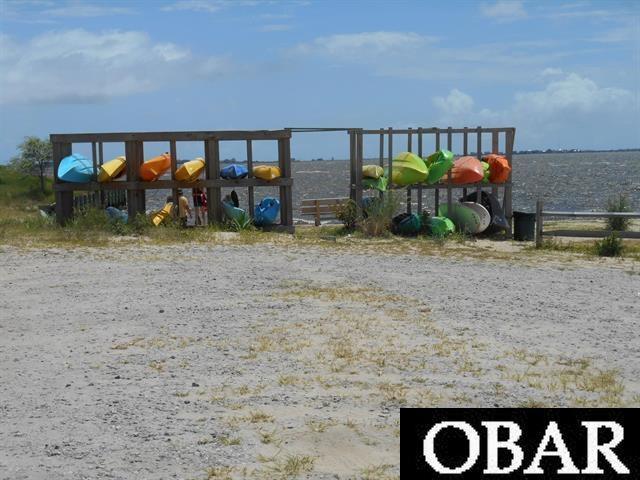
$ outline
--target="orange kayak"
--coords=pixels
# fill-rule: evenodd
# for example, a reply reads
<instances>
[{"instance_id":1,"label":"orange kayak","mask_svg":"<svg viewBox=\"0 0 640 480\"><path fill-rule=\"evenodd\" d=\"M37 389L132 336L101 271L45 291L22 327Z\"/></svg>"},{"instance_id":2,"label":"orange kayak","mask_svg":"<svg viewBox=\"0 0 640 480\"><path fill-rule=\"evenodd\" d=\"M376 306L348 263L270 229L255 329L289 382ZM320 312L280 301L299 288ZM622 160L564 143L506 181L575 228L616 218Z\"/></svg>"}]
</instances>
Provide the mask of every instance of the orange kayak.
<instances>
[{"instance_id":1,"label":"orange kayak","mask_svg":"<svg viewBox=\"0 0 640 480\"><path fill-rule=\"evenodd\" d=\"M456 159L451 170L452 178L452 182L455 184L467 184L479 182L484 178L484 170L480 161L476 157L468 156L464 156Z\"/></svg>"},{"instance_id":2,"label":"orange kayak","mask_svg":"<svg viewBox=\"0 0 640 480\"><path fill-rule=\"evenodd\" d=\"M494 154L489 154L482 157L481 159L489 164L489 181L492 183L503 183L508 180L511 170L508 160L504 155Z\"/></svg>"},{"instance_id":3,"label":"orange kayak","mask_svg":"<svg viewBox=\"0 0 640 480\"><path fill-rule=\"evenodd\" d=\"M140 167L139 174L143 181L152 181L156 180L171 168L171 157L168 152L144 162Z\"/></svg>"}]
</instances>

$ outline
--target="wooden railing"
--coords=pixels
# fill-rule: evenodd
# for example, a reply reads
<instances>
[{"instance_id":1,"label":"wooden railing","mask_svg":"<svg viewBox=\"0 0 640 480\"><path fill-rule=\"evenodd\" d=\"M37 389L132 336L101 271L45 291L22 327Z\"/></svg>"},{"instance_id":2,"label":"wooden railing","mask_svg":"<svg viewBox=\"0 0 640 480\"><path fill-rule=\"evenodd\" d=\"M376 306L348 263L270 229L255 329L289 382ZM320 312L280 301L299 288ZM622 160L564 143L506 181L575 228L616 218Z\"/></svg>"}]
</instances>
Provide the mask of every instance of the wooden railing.
<instances>
[{"instance_id":1,"label":"wooden railing","mask_svg":"<svg viewBox=\"0 0 640 480\"><path fill-rule=\"evenodd\" d=\"M542 245L544 235L553 236L573 237L584 238L600 238L605 237L611 234L612 230L577 230L565 229L561 230L543 231L544 216L551 217L586 218L618 218L635 219L640 218L640 212L579 212L557 211L545 211L543 208L543 201L539 199L536 203L536 221L535 242L538 247ZM615 231L620 238L636 238L640 239L640 232L634 231Z\"/></svg>"}]
</instances>

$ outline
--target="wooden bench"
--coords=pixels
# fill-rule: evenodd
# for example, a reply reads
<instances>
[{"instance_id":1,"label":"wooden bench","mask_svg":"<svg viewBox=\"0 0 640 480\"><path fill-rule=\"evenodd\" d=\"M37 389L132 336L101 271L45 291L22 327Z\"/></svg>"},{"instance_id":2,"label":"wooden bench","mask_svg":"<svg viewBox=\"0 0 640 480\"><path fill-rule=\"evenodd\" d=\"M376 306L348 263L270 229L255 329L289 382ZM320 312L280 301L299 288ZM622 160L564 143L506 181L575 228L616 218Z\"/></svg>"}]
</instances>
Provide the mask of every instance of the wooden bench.
<instances>
[{"instance_id":1,"label":"wooden bench","mask_svg":"<svg viewBox=\"0 0 640 480\"><path fill-rule=\"evenodd\" d=\"M322 198L320 199L310 199L302 200L301 207L301 214L315 217L315 225L318 226L321 224L321 219L336 219L337 208L343 205L349 201L349 198Z\"/></svg>"}]
</instances>

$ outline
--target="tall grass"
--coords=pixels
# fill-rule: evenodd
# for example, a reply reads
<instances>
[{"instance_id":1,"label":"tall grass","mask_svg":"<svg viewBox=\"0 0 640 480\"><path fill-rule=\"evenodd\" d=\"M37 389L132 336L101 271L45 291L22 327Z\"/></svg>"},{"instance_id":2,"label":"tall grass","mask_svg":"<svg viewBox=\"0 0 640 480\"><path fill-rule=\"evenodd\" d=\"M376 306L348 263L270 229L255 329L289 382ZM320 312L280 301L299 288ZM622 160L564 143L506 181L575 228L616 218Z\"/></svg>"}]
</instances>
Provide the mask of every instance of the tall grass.
<instances>
[{"instance_id":1,"label":"tall grass","mask_svg":"<svg viewBox=\"0 0 640 480\"><path fill-rule=\"evenodd\" d=\"M375 237L383 236L389 234L391 229L393 217L400 207L400 197L396 192L387 191L382 198L373 197L371 201L363 208L363 217L359 222L359 228L366 236Z\"/></svg>"},{"instance_id":2,"label":"tall grass","mask_svg":"<svg viewBox=\"0 0 640 480\"><path fill-rule=\"evenodd\" d=\"M629 212L630 210L629 198L624 194L619 194L618 196L609 198L607 202L607 212ZM630 223L630 219L626 218L607 218L607 226L610 231L624 231L628 230Z\"/></svg>"}]
</instances>

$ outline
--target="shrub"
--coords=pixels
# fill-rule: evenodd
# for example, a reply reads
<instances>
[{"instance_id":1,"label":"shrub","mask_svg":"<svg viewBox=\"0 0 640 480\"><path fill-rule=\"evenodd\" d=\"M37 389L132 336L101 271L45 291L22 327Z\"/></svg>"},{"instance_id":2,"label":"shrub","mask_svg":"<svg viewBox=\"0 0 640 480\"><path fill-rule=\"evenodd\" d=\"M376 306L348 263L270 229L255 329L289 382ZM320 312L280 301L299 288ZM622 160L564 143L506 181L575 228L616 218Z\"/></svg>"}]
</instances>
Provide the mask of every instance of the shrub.
<instances>
[{"instance_id":1,"label":"shrub","mask_svg":"<svg viewBox=\"0 0 640 480\"><path fill-rule=\"evenodd\" d=\"M609 198L607 202L607 212L630 212L630 206L627 196L623 194L620 194L616 197ZM626 231L629 227L630 219L626 218L607 218L607 226L609 230L616 231Z\"/></svg>"},{"instance_id":2,"label":"shrub","mask_svg":"<svg viewBox=\"0 0 640 480\"><path fill-rule=\"evenodd\" d=\"M363 206L363 218L359 223L359 228L365 235L374 237L388 234L391 229L393 216L400 206L400 201L399 197L395 192L389 191L381 198L370 197L371 199L367 204Z\"/></svg>"},{"instance_id":3,"label":"shrub","mask_svg":"<svg viewBox=\"0 0 640 480\"><path fill-rule=\"evenodd\" d=\"M615 231L601 241L597 241L595 245L595 251L598 256L615 257L621 256L623 251L623 246L621 240Z\"/></svg>"},{"instance_id":4,"label":"shrub","mask_svg":"<svg viewBox=\"0 0 640 480\"><path fill-rule=\"evenodd\" d=\"M356 227L358 219L357 211L357 207L356 202L350 199L343 204L338 205L336 208L336 218L343 223L345 230L354 230Z\"/></svg>"},{"instance_id":5,"label":"shrub","mask_svg":"<svg viewBox=\"0 0 640 480\"><path fill-rule=\"evenodd\" d=\"M237 232L245 231L254 229L253 224L251 217L245 212L244 213L237 218L238 219L233 219L228 222L228 225L231 230Z\"/></svg>"}]
</instances>

